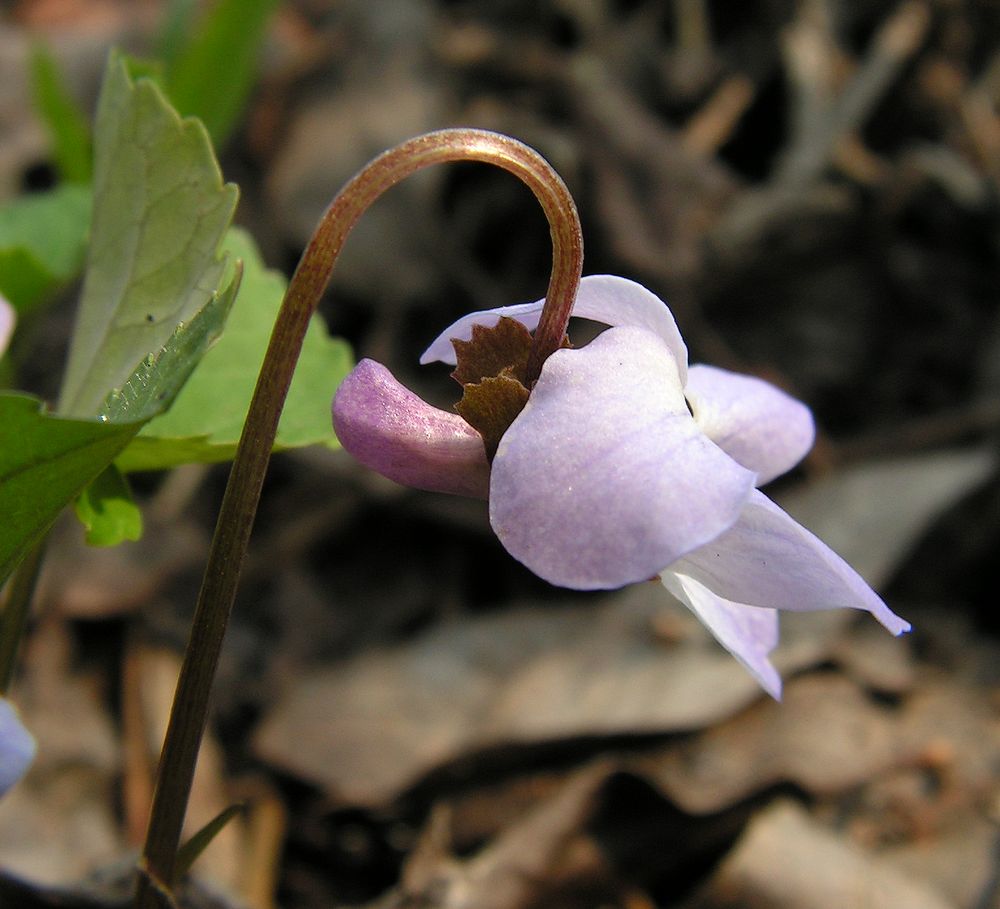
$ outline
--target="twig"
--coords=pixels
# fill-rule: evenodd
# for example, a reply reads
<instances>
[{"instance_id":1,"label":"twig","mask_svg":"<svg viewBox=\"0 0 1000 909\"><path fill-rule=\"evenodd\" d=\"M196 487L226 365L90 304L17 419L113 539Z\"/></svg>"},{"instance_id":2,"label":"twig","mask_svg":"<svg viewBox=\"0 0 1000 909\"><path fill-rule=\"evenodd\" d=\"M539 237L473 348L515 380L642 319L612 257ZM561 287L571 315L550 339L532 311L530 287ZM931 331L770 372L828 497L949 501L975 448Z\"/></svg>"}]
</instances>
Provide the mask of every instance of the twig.
<instances>
[{"instance_id":1,"label":"twig","mask_svg":"<svg viewBox=\"0 0 1000 909\"><path fill-rule=\"evenodd\" d=\"M779 164L774 180L777 187L799 186L813 181L828 164L842 138L862 126L907 61L920 46L930 22L930 8L924 0L904 0L878 31L867 58L837 98L828 102L825 96L827 83L831 78L831 50L814 23L800 23L785 42L789 70L797 89L796 117L797 128L791 146Z\"/></svg>"}]
</instances>

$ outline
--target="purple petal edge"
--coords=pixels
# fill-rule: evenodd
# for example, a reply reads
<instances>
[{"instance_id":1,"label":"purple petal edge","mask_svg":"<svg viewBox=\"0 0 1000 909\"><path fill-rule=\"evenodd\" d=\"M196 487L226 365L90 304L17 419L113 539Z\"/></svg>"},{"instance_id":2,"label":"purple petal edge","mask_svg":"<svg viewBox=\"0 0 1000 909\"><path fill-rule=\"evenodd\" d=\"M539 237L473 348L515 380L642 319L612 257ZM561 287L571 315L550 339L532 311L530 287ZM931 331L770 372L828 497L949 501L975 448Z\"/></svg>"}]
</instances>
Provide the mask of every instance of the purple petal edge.
<instances>
[{"instance_id":1,"label":"purple petal edge","mask_svg":"<svg viewBox=\"0 0 1000 909\"><path fill-rule=\"evenodd\" d=\"M363 359L342 382L333 400L332 410L334 430L344 449L365 465L397 483L426 490L482 498L487 498L490 471L481 436L459 416L433 407L400 384L384 366L370 359Z\"/></svg>"},{"instance_id":2,"label":"purple petal edge","mask_svg":"<svg viewBox=\"0 0 1000 909\"><path fill-rule=\"evenodd\" d=\"M782 679L769 659L769 654L777 646L779 638L779 618L776 609L756 607L730 601L716 595L692 578L670 571L661 573L661 580L667 590L692 611L725 649L736 658L774 699L781 700Z\"/></svg>"},{"instance_id":3,"label":"purple petal edge","mask_svg":"<svg viewBox=\"0 0 1000 909\"><path fill-rule=\"evenodd\" d=\"M691 577L722 598L754 605L794 611L808 611L837 608L851 608L868 611L889 631L896 636L912 629L910 624L896 615L864 580L843 559L758 490L754 490L736 523L716 539L689 553L668 568L672 571Z\"/></svg>"},{"instance_id":4,"label":"purple petal edge","mask_svg":"<svg viewBox=\"0 0 1000 909\"><path fill-rule=\"evenodd\" d=\"M573 309L573 316L598 322L614 327L632 326L646 329L659 336L670 349L675 359L682 383L687 376L687 350L667 303L638 283L622 277L607 275L593 275L582 278ZM438 361L453 365L456 361L451 339L470 340L473 325L493 326L503 316L515 319L531 331L537 327L545 298L537 301L470 313L453 323L436 338L420 358L421 365Z\"/></svg>"}]
</instances>

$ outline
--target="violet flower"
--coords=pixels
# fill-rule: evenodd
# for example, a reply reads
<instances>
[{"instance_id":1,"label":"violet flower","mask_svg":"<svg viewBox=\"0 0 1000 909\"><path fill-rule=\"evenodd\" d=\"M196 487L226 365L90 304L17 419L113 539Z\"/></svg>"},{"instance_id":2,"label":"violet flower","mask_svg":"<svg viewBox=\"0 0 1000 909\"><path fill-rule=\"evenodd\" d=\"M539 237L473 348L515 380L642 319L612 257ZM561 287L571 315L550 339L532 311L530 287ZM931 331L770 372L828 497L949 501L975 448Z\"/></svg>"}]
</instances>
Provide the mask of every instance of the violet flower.
<instances>
[{"instance_id":1,"label":"violet flower","mask_svg":"<svg viewBox=\"0 0 1000 909\"><path fill-rule=\"evenodd\" d=\"M813 445L814 427L809 408L763 380L704 365L688 366L686 348L668 307L654 294L632 281L612 276L590 276L581 282L572 314L612 326L584 348L556 350L546 361L526 403L502 437L490 465L480 435L459 416L431 407L402 386L378 363L363 359L341 385L333 402L334 428L345 449L369 467L398 482L419 488L488 498L490 523L506 550L542 578L558 586L582 590L615 588L658 577L775 698L780 697L781 679L767 657L778 641L778 610L804 611L843 607L867 610L894 635L909 630L851 567L756 488L795 466ZM491 326L507 315L531 330L537 326L545 301L470 314L450 326L425 352L420 362L457 362L451 340L469 340L474 325Z\"/></svg>"},{"instance_id":2,"label":"violet flower","mask_svg":"<svg viewBox=\"0 0 1000 909\"><path fill-rule=\"evenodd\" d=\"M0 697L0 797L13 786L24 774L33 760L36 749L36 744L34 739L21 722L15 709L7 699Z\"/></svg>"}]
</instances>

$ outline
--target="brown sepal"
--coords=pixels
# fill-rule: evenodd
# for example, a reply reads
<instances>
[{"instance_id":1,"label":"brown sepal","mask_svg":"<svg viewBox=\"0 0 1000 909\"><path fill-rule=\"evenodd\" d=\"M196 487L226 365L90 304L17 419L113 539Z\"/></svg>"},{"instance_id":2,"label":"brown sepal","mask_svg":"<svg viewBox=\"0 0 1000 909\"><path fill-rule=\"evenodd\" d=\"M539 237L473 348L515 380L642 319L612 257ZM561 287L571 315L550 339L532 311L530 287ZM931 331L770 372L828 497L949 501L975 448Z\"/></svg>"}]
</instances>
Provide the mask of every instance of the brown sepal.
<instances>
[{"instance_id":1,"label":"brown sepal","mask_svg":"<svg viewBox=\"0 0 1000 909\"><path fill-rule=\"evenodd\" d=\"M527 402L530 393L523 383L512 375L512 370L505 368L499 375L486 377L477 383L465 383L462 399L454 406L456 410L482 437L488 458L491 462L496 453L500 440Z\"/></svg>"},{"instance_id":2,"label":"brown sepal","mask_svg":"<svg viewBox=\"0 0 1000 909\"><path fill-rule=\"evenodd\" d=\"M504 370L509 370L509 374L523 384L528 359L532 343L532 335L522 323L508 317L501 317L495 326L487 327L480 325L473 325L471 341L452 339L457 365L451 376L461 384L478 383L484 378L500 376Z\"/></svg>"},{"instance_id":3,"label":"brown sepal","mask_svg":"<svg viewBox=\"0 0 1000 909\"><path fill-rule=\"evenodd\" d=\"M531 334L521 322L502 316L494 326L473 325L471 340L451 339L456 355L456 366L451 375L463 386L463 397L454 408L483 438L488 459L492 462L501 438L527 402L530 391L526 384L527 365L533 340ZM563 347L570 347L568 338L564 338Z\"/></svg>"}]
</instances>

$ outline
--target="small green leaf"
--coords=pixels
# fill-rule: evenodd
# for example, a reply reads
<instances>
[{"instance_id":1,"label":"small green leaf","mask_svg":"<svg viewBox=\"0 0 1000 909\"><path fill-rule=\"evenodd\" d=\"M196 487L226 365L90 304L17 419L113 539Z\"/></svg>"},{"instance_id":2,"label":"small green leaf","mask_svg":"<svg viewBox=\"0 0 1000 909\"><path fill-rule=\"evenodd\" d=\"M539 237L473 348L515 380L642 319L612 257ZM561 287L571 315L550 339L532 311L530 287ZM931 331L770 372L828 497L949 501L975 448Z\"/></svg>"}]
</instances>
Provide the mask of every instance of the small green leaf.
<instances>
[{"instance_id":1,"label":"small green leaf","mask_svg":"<svg viewBox=\"0 0 1000 909\"><path fill-rule=\"evenodd\" d=\"M93 546L113 546L127 540L134 541L142 536L142 513L133 500L126 479L113 465L108 467L81 493L74 505L77 517L86 529L86 543Z\"/></svg>"},{"instance_id":2,"label":"small green leaf","mask_svg":"<svg viewBox=\"0 0 1000 909\"><path fill-rule=\"evenodd\" d=\"M55 285L51 274L32 252L22 247L11 249L0 249L0 293L20 312L27 312L44 299Z\"/></svg>"},{"instance_id":3,"label":"small green leaf","mask_svg":"<svg viewBox=\"0 0 1000 909\"><path fill-rule=\"evenodd\" d=\"M123 471L161 469L183 463L222 461L233 456L286 284L284 277L264 267L253 239L244 231L233 227L223 248L244 263L244 279L222 338L204 357L168 412L150 422L116 461ZM331 430L330 404L335 389L352 366L351 352L345 342L330 338L320 318L315 317L306 336L278 430L276 448L290 448L319 443L337 445Z\"/></svg>"},{"instance_id":4,"label":"small green leaf","mask_svg":"<svg viewBox=\"0 0 1000 909\"><path fill-rule=\"evenodd\" d=\"M269 16L277 5L277 0L218 0L198 25L186 46L177 51L169 71L167 86L171 100L182 114L197 116L202 119L215 142L221 145L231 131L243 110L256 77L257 61Z\"/></svg>"},{"instance_id":5,"label":"small green leaf","mask_svg":"<svg viewBox=\"0 0 1000 909\"><path fill-rule=\"evenodd\" d=\"M33 545L39 541L63 508L103 471L140 428L141 423L118 423L67 419L46 412L42 402L28 395L0 393L0 516L0 584Z\"/></svg>"},{"instance_id":6,"label":"small green leaf","mask_svg":"<svg viewBox=\"0 0 1000 909\"><path fill-rule=\"evenodd\" d=\"M91 153L91 138L88 122L68 90L54 58L46 46L37 42L32 50L30 65L34 105L45 123L52 140L54 162L64 181L79 183L89 183L92 168Z\"/></svg>"},{"instance_id":7,"label":"small green leaf","mask_svg":"<svg viewBox=\"0 0 1000 909\"><path fill-rule=\"evenodd\" d=\"M194 863L223 828L243 810L244 806L240 803L227 807L187 840L178 851L175 866L175 874L179 878L188 873Z\"/></svg>"},{"instance_id":8,"label":"small green leaf","mask_svg":"<svg viewBox=\"0 0 1000 909\"><path fill-rule=\"evenodd\" d=\"M158 352L147 355L121 386L108 394L99 411L101 418L114 422L127 422L151 419L169 408L179 392L207 351L220 337L241 283L242 263L237 262L231 279L223 291L214 295L189 323L181 323L167 342Z\"/></svg>"},{"instance_id":9,"label":"small green leaf","mask_svg":"<svg viewBox=\"0 0 1000 909\"><path fill-rule=\"evenodd\" d=\"M98 107L95 138L94 209L90 255L59 408L68 415L87 416L97 413L110 389L123 387L144 355L163 348L179 324L188 321L206 304L218 286L226 264L216 254L235 207L237 188L224 184L204 128L196 121L179 119L154 83L145 78L131 83L121 56L111 55Z\"/></svg>"},{"instance_id":10,"label":"small green leaf","mask_svg":"<svg viewBox=\"0 0 1000 909\"><path fill-rule=\"evenodd\" d=\"M88 186L64 185L48 192L30 195L15 200L0 208L0 292L22 313L44 302L47 297L78 275L83 265L91 214L91 194Z\"/></svg>"}]
</instances>

